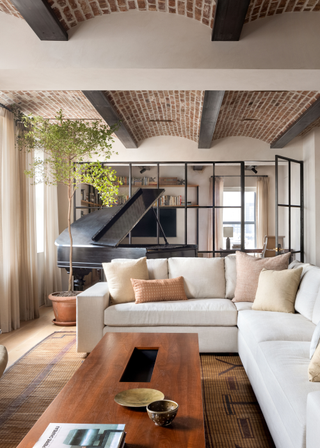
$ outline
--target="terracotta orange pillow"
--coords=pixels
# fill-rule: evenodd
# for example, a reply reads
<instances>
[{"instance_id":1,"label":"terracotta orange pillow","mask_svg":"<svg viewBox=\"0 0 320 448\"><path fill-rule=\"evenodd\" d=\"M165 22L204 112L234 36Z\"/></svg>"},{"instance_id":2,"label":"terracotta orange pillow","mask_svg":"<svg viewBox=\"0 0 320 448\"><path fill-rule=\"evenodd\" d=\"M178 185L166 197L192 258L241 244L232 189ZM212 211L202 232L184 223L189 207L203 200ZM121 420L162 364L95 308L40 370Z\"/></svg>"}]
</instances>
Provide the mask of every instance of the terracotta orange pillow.
<instances>
[{"instance_id":1,"label":"terracotta orange pillow","mask_svg":"<svg viewBox=\"0 0 320 448\"><path fill-rule=\"evenodd\" d=\"M259 276L262 269L280 271L288 268L288 265L291 253L288 253L270 258L256 258L243 252L237 251L236 254L236 261L237 281L235 291L235 296L232 301L235 302L252 302L254 301L258 285Z\"/></svg>"},{"instance_id":2,"label":"terracotta orange pillow","mask_svg":"<svg viewBox=\"0 0 320 448\"><path fill-rule=\"evenodd\" d=\"M162 301L166 301L187 300L184 288L184 281L182 276L176 278L170 279L147 280L133 279L131 277L131 281L135 296L135 303L140 303Z\"/></svg>"}]
</instances>

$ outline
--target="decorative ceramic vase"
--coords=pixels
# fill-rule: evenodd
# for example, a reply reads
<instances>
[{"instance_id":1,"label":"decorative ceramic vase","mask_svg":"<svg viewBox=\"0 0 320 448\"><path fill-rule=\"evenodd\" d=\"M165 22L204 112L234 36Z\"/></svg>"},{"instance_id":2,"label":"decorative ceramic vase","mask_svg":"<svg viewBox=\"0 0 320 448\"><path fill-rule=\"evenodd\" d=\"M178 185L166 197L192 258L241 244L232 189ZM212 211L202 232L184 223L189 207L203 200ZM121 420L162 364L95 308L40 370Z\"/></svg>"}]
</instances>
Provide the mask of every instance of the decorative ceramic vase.
<instances>
[{"instance_id":1,"label":"decorative ceramic vase","mask_svg":"<svg viewBox=\"0 0 320 448\"><path fill-rule=\"evenodd\" d=\"M52 302L55 319L53 319L53 324L60 326L76 326L76 296L63 296L61 292L56 292L49 295L48 297Z\"/></svg>"}]
</instances>

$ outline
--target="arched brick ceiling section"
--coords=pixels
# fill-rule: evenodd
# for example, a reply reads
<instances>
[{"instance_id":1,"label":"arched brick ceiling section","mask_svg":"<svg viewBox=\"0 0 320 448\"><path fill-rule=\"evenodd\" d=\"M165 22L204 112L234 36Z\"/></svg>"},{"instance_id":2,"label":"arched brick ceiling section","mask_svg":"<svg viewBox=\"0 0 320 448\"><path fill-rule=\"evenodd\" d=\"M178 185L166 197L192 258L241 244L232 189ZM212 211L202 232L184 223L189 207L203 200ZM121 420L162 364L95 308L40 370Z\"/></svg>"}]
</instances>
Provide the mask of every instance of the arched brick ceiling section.
<instances>
[{"instance_id":1,"label":"arched brick ceiling section","mask_svg":"<svg viewBox=\"0 0 320 448\"><path fill-rule=\"evenodd\" d=\"M105 93L108 99L115 108L122 119L138 142L140 142L147 138L158 136L172 136L183 137L197 142L199 134L200 125L204 92L202 91L109 91Z\"/></svg>"},{"instance_id":2,"label":"arched brick ceiling section","mask_svg":"<svg viewBox=\"0 0 320 448\"><path fill-rule=\"evenodd\" d=\"M0 0L0 11L19 18L23 18L22 17L17 10L10 1L11 0Z\"/></svg>"},{"instance_id":3,"label":"arched brick ceiling section","mask_svg":"<svg viewBox=\"0 0 320 448\"><path fill-rule=\"evenodd\" d=\"M81 91L0 91L0 103L7 107L15 105L25 114L39 115L45 118L54 118L59 109L62 109L65 117L70 118L94 120L98 120L102 118Z\"/></svg>"},{"instance_id":4,"label":"arched brick ceiling section","mask_svg":"<svg viewBox=\"0 0 320 448\"><path fill-rule=\"evenodd\" d=\"M213 19L215 11L215 0L48 0L57 17L60 21L65 29L68 30L82 22L101 15L119 12L125 12L130 10L163 12L175 14L196 20L209 27L213 28ZM287 12L297 12L320 11L320 0L251 0L246 19L246 23L257 19ZM0 11L19 17L21 16L9 0L0 0Z\"/></svg>"},{"instance_id":5,"label":"arched brick ceiling section","mask_svg":"<svg viewBox=\"0 0 320 448\"><path fill-rule=\"evenodd\" d=\"M243 136L255 138L270 143L278 137L292 125L303 113L309 107L320 97L320 92L297 91L293 92L253 91L237 91L233 92L226 92L221 108L214 135L212 140L233 136Z\"/></svg>"},{"instance_id":6,"label":"arched brick ceiling section","mask_svg":"<svg viewBox=\"0 0 320 448\"><path fill-rule=\"evenodd\" d=\"M275 15L281 14L287 12L303 12L320 11L320 0L251 0L245 22L250 22L262 18Z\"/></svg>"},{"instance_id":7,"label":"arched brick ceiling section","mask_svg":"<svg viewBox=\"0 0 320 448\"><path fill-rule=\"evenodd\" d=\"M130 130L135 140L140 142L147 138L158 136L175 136L187 138L198 143L198 140L204 95L204 91L109 91L104 93L116 110L123 121ZM292 91L288 92L258 91L230 91L225 93L213 140L235 136L252 137L270 143L282 134L320 96L320 92ZM57 112L61 108L67 118L95 120L102 118L81 91L0 91L0 103L8 107L15 105L25 114L41 115L46 118L53 118ZM320 119L318 119L299 135L304 136L313 129L320 126Z\"/></svg>"}]
</instances>

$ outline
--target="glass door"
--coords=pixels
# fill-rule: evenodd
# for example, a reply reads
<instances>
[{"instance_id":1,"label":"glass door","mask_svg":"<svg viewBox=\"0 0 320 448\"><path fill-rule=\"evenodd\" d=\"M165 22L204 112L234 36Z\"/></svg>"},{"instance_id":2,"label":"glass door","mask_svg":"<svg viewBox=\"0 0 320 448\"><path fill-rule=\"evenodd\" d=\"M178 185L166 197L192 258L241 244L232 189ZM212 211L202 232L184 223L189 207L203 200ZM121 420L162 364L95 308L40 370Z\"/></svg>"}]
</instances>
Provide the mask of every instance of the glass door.
<instances>
[{"instance_id":1,"label":"glass door","mask_svg":"<svg viewBox=\"0 0 320 448\"><path fill-rule=\"evenodd\" d=\"M303 179L303 162L288 158L276 155L275 158L275 249L277 254L288 251L292 252L292 259L296 259L302 262L304 261L304 212Z\"/></svg>"}]
</instances>

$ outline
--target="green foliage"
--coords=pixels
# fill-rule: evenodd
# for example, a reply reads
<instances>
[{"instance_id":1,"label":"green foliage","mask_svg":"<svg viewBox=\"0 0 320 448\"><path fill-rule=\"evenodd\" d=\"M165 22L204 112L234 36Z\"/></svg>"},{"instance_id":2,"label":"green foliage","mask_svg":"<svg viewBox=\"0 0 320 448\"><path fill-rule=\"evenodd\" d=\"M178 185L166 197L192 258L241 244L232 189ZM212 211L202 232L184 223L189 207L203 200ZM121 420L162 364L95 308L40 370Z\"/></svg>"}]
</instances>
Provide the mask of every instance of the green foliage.
<instances>
[{"instance_id":1,"label":"green foliage","mask_svg":"<svg viewBox=\"0 0 320 448\"><path fill-rule=\"evenodd\" d=\"M99 121L85 122L86 121L65 119L60 109L54 121L35 116L20 116L24 126L24 131L19 133L17 140L18 149L29 152L33 150L41 150L44 154L43 160L37 158L25 173L29 177L33 178L35 183L43 182L49 185L64 184L71 188L72 195L80 183L89 183L95 186L101 194L101 198L104 205L111 205L115 202L113 198L117 193L117 189L111 182L115 175L113 170L109 168L103 168L99 162L94 162L94 167L90 171L88 163L80 163L86 162L93 157L105 160L109 159L112 153L113 134L115 127L110 128ZM78 162L75 168L74 162Z\"/></svg>"}]
</instances>

